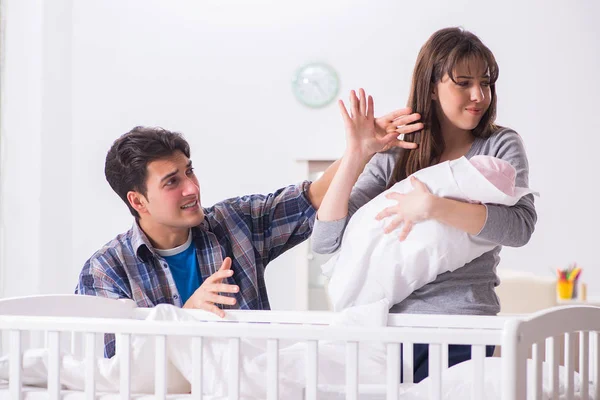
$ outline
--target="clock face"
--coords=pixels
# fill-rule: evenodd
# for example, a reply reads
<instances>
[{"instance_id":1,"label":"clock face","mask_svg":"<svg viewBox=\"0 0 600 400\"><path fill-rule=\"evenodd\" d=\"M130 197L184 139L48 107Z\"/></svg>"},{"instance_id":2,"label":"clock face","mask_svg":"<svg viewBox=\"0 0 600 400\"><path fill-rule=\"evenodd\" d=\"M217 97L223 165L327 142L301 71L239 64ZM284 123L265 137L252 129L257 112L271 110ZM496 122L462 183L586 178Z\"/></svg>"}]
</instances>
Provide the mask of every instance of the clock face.
<instances>
[{"instance_id":1,"label":"clock face","mask_svg":"<svg viewBox=\"0 0 600 400\"><path fill-rule=\"evenodd\" d=\"M338 93L339 89L339 80L337 75L333 68L323 63L312 63L301 67L296 73L292 81L292 86L294 94L298 101L307 106L313 108L318 108L326 106L334 100Z\"/></svg>"}]
</instances>

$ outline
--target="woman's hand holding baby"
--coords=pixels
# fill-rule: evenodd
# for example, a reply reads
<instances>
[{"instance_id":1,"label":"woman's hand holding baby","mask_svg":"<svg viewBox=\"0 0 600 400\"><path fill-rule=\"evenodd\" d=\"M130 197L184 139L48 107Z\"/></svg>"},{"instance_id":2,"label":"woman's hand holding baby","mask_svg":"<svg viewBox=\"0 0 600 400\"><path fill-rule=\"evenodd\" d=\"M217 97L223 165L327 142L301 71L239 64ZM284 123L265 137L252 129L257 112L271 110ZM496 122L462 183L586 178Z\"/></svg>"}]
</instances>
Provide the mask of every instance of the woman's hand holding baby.
<instances>
[{"instance_id":1,"label":"woman's hand holding baby","mask_svg":"<svg viewBox=\"0 0 600 400\"><path fill-rule=\"evenodd\" d=\"M400 241L405 240L415 224L427 220L431 218L432 212L436 197L431 192L426 185L413 176L410 181L414 189L410 192L405 194L395 193L388 193L385 198L396 200L398 204L386 208L377 215L375 219L380 220L390 216L395 216L391 223L385 227L385 232L388 233L392 232L402 224L402 227L398 236Z\"/></svg>"}]
</instances>

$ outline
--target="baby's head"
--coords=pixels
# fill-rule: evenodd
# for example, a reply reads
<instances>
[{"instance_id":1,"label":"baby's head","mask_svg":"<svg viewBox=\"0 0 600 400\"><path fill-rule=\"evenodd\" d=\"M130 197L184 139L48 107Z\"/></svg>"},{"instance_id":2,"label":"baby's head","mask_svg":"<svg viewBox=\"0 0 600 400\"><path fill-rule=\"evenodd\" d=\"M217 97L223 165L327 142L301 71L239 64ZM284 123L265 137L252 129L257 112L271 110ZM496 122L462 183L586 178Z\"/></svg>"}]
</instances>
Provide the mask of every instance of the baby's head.
<instances>
[{"instance_id":1,"label":"baby's head","mask_svg":"<svg viewBox=\"0 0 600 400\"><path fill-rule=\"evenodd\" d=\"M469 160L474 167L490 182L496 186L500 190L504 193L510 196L514 196L516 172L515 168L508 162L492 156L479 155L473 157Z\"/></svg>"}]
</instances>

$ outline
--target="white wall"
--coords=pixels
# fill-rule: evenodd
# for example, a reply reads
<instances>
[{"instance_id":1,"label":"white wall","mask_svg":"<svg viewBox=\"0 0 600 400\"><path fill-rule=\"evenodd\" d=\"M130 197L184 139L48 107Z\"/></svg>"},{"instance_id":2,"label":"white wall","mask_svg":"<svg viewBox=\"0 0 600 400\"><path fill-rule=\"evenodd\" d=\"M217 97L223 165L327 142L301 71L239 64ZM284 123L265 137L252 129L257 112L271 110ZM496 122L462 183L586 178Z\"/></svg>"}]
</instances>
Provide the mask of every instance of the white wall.
<instances>
[{"instance_id":1,"label":"white wall","mask_svg":"<svg viewBox=\"0 0 600 400\"><path fill-rule=\"evenodd\" d=\"M83 262L99 247L132 224L126 208L103 179L104 156L113 140L136 125L158 125L183 132L190 142L205 205L239 194L270 191L301 179L297 158L337 158L343 150L343 131L335 104L319 111L303 108L292 96L290 82L293 71L306 62L322 59L338 70L344 98L350 89L362 86L373 94L379 114L405 105L415 55L430 34L441 27L461 25L479 35L494 52L500 66L498 123L515 128L525 139L531 166L531 185L543 194L537 203L539 219L532 241L522 249L503 249L501 265L545 274L574 260L581 264L592 293L600 294L600 262L594 250L600 237L595 231L600 219L595 161L600 142L600 124L596 116L599 69L600 5L595 1L532 2L426 1L414 3L392 1L235 1L81 0L75 1L5 0L7 25L2 93L1 168L0 293L6 296L45 292L71 292ZM274 308L293 308L293 252L272 263L268 270L268 286Z\"/></svg>"}]
</instances>

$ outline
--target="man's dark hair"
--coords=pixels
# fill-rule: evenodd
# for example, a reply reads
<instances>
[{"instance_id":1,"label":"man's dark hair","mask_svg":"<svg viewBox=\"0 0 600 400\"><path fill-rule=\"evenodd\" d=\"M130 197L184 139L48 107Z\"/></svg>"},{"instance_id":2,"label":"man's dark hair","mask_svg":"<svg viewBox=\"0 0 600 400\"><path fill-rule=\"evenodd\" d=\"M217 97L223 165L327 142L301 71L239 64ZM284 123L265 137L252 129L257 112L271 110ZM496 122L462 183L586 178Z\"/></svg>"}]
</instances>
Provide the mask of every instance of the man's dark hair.
<instances>
[{"instance_id":1,"label":"man's dark hair","mask_svg":"<svg viewBox=\"0 0 600 400\"><path fill-rule=\"evenodd\" d=\"M173 132L160 128L138 126L124 134L113 143L107 155L105 163L105 177L112 188L127 205L132 215L138 219L139 215L135 209L131 207L126 194L130 191L136 191L145 196L147 195L147 167L150 162L169 157L177 151L181 151L186 157L190 158L190 146L180 133Z\"/></svg>"}]
</instances>

